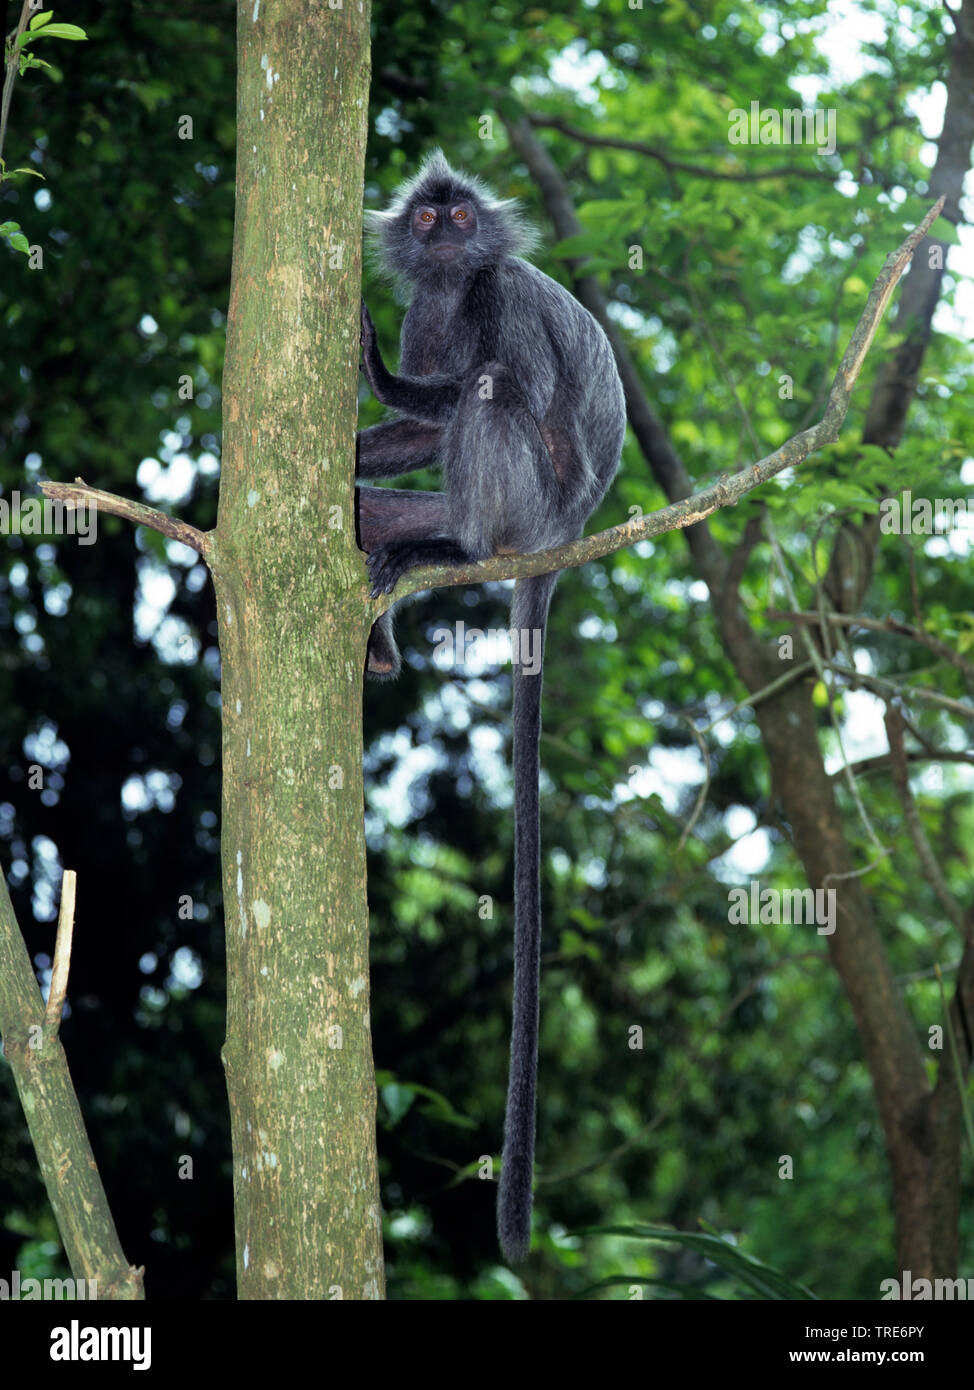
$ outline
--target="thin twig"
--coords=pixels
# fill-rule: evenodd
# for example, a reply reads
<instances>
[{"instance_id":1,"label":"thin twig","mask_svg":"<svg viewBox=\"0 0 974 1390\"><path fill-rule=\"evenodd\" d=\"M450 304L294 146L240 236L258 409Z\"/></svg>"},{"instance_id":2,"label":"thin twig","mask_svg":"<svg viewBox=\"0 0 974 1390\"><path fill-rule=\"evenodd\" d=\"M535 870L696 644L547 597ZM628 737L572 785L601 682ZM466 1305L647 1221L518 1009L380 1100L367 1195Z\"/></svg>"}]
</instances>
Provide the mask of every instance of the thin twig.
<instances>
[{"instance_id":1,"label":"thin twig","mask_svg":"<svg viewBox=\"0 0 974 1390\"><path fill-rule=\"evenodd\" d=\"M51 980L45 1012L44 1031L56 1036L60 1026L70 967L76 896L76 871L64 870L62 878L61 897Z\"/></svg>"},{"instance_id":2,"label":"thin twig","mask_svg":"<svg viewBox=\"0 0 974 1390\"><path fill-rule=\"evenodd\" d=\"M18 41L28 24L31 11L30 0L24 0L18 25L11 37L11 56L6 69L0 106L0 156L2 156L10 106L14 87L18 75L21 52Z\"/></svg>"},{"instance_id":3,"label":"thin twig","mask_svg":"<svg viewBox=\"0 0 974 1390\"><path fill-rule=\"evenodd\" d=\"M923 629L890 616L883 620L867 618L860 615L829 612L824 615L824 621L842 627L861 627L865 629L904 636L922 645L961 672L968 684L974 689L974 666L947 644L934 637ZM819 623L823 621L822 614L797 611L784 611L770 610L765 613L765 617L772 620L808 623Z\"/></svg>"},{"instance_id":4,"label":"thin twig","mask_svg":"<svg viewBox=\"0 0 974 1390\"><path fill-rule=\"evenodd\" d=\"M711 783L711 763L709 749L703 737L690 718L683 716L699 748L704 767L704 779L701 784L694 806L689 819L683 829L677 848L677 854L682 851L702 811Z\"/></svg>"},{"instance_id":5,"label":"thin twig","mask_svg":"<svg viewBox=\"0 0 974 1390\"><path fill-rule=\"evenodd\" d=\"M711 733L720 725L740 711L749 707L753 707L816 670L812 663L808 661L796 667L792 667L760 689L750 693L726 711L719 714L707 725L699 731L703 735Z\"/></svg>"},{"instance_id":6,"label":"thin twig","mask_svg":"<svg viewBox=\"0 0 974 1390\"><path fill-rule=\"evenodd\" d=\"M891 758L892 784L900 802L906 827L914 846L921 870L944 911L963 934L965 925L965 912L951 893L923 826L915 800L910 789L904 739L904 722L898 707L891 703L885 710L885 722Z\"/></svg>"},{"instance_id":7,"label":"thin twig","mask_svg":"<svg viewBox=\"0 0 974 1390\"><path fill-rule=\"evenodd\" d=\"M892 855L892 848L882 848L876 858L858 868L840 873L829 872L822 877L822 888L833 882L847 881L862 878L879 866L884 860ZM840 912L844 910L840 902L839 907Z\"/></svg>"},{"instance_id":8,"label":"thin twig","mask_svg":"<svg viewBox=\"0 0 974 1390\"><path fill-rule=\"evenodd\" d=\"M559 118L529 112L527 118L531 126L556 130L581 144L598 148L608 148L641 154L656 161L669 172L681 172L708 179L736 182L753 182L771 178L796 177L835 182L834 170L792 164L778 165L757 169L742 166L734 170L716 168L676 158L667 151L643 142L591 133L580 129ZM727 161L729 151L725 148L714 152L713 157Z\"/></svg>"},{"instance_id":9,"label":"thin twig","mask_svg":"<svg viewBox=\"0 0 974 1390\"><path fill-rule=\"evenodd\" d=\"M906 751L906 762L913 764L940 763L958 763L974 768L974 753L932 749ZM884 772L889 770L891 759L887 752L858 760L849 764L852 773L857 777L867 776L875 772ZM840 768L828 775L833 779L844 774L844 769Z\"/></svg>"},{"instance_id":10,"label":"thin twig","mask_svg":"<svg viewBox=\"0 0 974 1390\"><path fill-rule=\"evenodd\" d=\"M828 712L837 744L842 764L846 771L847 786L855 804L862 824L868 837L881 855L889 852L882 844L869 816L855 780L849 769L849 761L843 741L841 724L836 713L833 693L824 675L825 669L831 668L833 663L824 661L806 628L800 627L799 632L809 659L813 665L826 691ZM798 601L773 523L769 517L765 523L774 559L778 569L780 580L793 607L798 608Z\"/></svg>"},{"instance_id":11,"label":"thin twig","mask_svg":"<svg viewBox=\"0 0 974 1390\"><path fill-rule=\"evenodd\" d=\"M892 696L903 700L910 698L933 704L950 711L967 721L974 721L974 706L941 694L936 691L924 687L901 685L885 678L866 674L835 661L822 663L825 668L843 677L850 687L867 689L873 693L885 697Z\"/></svg>"}]
</instances>

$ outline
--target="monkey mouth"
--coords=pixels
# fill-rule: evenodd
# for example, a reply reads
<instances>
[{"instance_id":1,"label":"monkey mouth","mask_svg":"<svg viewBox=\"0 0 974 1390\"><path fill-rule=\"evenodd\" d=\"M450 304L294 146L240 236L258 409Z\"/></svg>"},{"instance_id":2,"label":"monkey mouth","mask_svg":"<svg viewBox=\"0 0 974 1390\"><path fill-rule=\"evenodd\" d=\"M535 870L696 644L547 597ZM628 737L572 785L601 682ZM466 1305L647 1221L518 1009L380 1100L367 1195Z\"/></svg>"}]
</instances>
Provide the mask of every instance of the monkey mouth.
<instances>
[{"instance_id":1,"label":"monkey mouth","mask_svg":"<svg viewBox=\"0 0 974 1390\"><path fill-rule=\"evenodd\" d=\"M448 243L433 244L429 249L435 255L441 258L451 260L457 259L461 254L461 248Z\"/></svg>"}]
</instances>

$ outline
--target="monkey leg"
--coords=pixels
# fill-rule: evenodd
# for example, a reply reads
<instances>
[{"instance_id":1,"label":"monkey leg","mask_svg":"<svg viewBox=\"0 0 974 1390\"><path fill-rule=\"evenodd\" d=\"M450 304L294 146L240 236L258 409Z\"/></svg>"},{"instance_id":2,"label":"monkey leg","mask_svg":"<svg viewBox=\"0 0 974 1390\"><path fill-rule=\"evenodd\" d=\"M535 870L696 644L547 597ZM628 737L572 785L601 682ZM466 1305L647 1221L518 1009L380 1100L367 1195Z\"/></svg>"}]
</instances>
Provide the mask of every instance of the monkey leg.
<instances>
[{"instance_id":1,"label":"monkey leg","mask_svg":"<svg viewBox=\"0 0 974 1390\"><path fill-rule=\"evenodd\" d=\"M356 486L357 535L360 548L370 554L389 543L409 539L422 539L446 534L448 511L446 495L439 492Z\"/></svg>"},{"instance_id":2,"label":"monkey leg","mask_svg":"<svg viewBox=\"0 0 974 1390\"><path fill-rule=\"evenodd\" d=\"M442 431L440 427L408 419L397 419L379 424L358 432L357 445L356 476L367 478L391 477L434 465L438 460Z\"/></svg>"},{"instance_id":3,"label":"monkey leg","mask_svg":"<svg viewBox=\"0 0 974 1390\"><path fill-rule=\"evenodd\" d=\"M448 512L446 494L356 486L358 537L360 548L369 555L370 575L388 553L397 552L404 546L422 545L441 533L447 524ZM366 671L371 678L379 680L394 679L399 673L401 661L393 630L393 608L377 619L370 634Z\"/></svg>"},{"instance_id":4,"label":"monkey leg","mask_svg":"<svg viewBox=\"0 0 974 1390\"><path fill-rule=\"evenodd\" d=\"M449 534L449 509L446 494L365 487L358 487L359 546L367 552L373 596L392 591L403 572L422 564L447 563L459 564L469 559Z\"/></svg>"},{"instance_id":5,"label":"monkey leg","mask_svg":"<svg viewBox=\"0 0 974 1390\"><path fill-rule=\"evenodd\" d=\"M413 527L412 514L400 525L383 525L375 547L367 546L373 595L392 591L403 573L422 564L462 564L501 552L525 553L565 539L577 532L574 502L559 480L548 444L512 372L501 362L489 362L469 373L461 388L456 413L442 433L439 445L447 484L445 515L424 514L421 526Z\"/></svg>"}]
</instances>

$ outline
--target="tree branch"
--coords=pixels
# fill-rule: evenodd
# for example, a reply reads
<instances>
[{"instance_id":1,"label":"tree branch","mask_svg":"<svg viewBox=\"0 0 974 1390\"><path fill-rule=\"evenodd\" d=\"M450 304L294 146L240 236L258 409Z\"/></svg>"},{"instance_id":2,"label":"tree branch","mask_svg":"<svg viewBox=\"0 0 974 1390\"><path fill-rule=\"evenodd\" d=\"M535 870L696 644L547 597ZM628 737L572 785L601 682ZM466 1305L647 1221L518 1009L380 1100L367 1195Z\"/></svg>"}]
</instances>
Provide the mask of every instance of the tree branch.
<instances>
[{"instance_id":1,"label":"tree branch","mask_svg":"<svg viewBox=\"0 0 974 1390\"><path fill-rule=\"evenodd\" d=\"M142 1300L144 1270L131 1267L125 1259L90 1145L61 1041L47 1030L44 1005L26 946L19 930L5 882L0 873L0 1032L3 1042L3 1056L12 1073L54 1216L75 1280L95 1281L98 1289L89 1295L104 1300Z\"/></svg>"},{"instance_id":2,"label":"tree branch","mask_svg":"<svg viewBox=\"0 0 974 1390\"><path fill-rule=\"evenodd\" d=\"M733 503L784 470L802 462L809 454L838 439L854 386L886 306L915 249L944 206L941 198L895 252L891 252L874 283L836 374L822 419L816 426L800 432L768 456L734 474L725 476L701 491L645 516L559 547L519 556L496 556L483 562L453 567L421 567L409 573L397 587L396 598L428 588L543 574L579 565L663 533L692 526L719 509ZM389 608L394 600L389 595L375 601L376 616Z\"/></svg>"},{"instance_id":3,"label":"tree branch","mask_svg":"<svg viewBox=\"0 0 974 1390\"><path fill-rule=\"evenodd\" d=\"M767 610L764 616L770 620L807 623L819 625L823 622L841 627L857 627L882 633L901 635L925 647L938 657L956 668L963 676L968 685L974 688L974 666L952 648L921 628L892 617L881 620L868 618L861 615L830 612L824 614L796 611Z\"/></svg>"},{"instance_id":4,"label":"tree branch","mask_svg":"<svg viewBox=\"0 0 974 1390\"><path fill-rule=\"evenodd\" d=\"M60 1027L69 974L73 933L76 893L76 871L64 870L62 877L62 889L51 979L45 1015L45 1031L52 1039L57 1036Z\"/></svg>"},{"instance_id":5,"label":"tree branch","mask_svg":"<svg viewBox=\"0 0 974 1390\"><path fill-rule=\"evenodd\" d=\"M959 763L974 768L974 754L935 749L907 750L905 757L908 764L943 763ZM848 764L848 768L857 778L888 771L891 765L889 752L864 758ZM832 780L845 775L846 765L828 774Z\"/></svg>"},{"instance_id":6,"label":"tree branch","mask_svg":"<svg viewBox=\"0 0 974 1390\"><path fill-rule=\"evenodd\" d=\"M119 516L136 524L146 526L195 550L204 560L208 558L211 533L202 532L188 524L141 503L90 487L79 476L72 484L44 481L38 485L45 497L71 505L84 505L92 507L97 511Z\"/></svg>"},{"instance_id":7,"label":"tree branch","mask_svg":"<svg viewBox=\"0 0 974 1390\"><path fill-rule=\"evenodd\" d=\"M17 28L11 34L11 50L5 73L2 94L0 98L0 157L2 155L14 86L19 73L20 52L18 40L27 27L31 14L30 0L24 0Z\"/></svg>"},{"instance_id":8,"label":"tree branch","mask_svg":"<svg viewBox=\"0 0 974 1390\"><path fill-rule=\"evenodd\" d=\"M741 168L737 170L724 170L675 158L660 147L618 137L597 134L574 127L561 118L528 112L527 119L532 127L556 130L582 145L599 148L615 149L640 154L656 161L669 172L682 172L705 179L741 182L752 182L772 178L795 177L822 180L834 183L836 174L834 170L791 164L782 164L761 168ZM727 160L727 150L713 152L715 157Z\"/></svg>"}]
</instances>

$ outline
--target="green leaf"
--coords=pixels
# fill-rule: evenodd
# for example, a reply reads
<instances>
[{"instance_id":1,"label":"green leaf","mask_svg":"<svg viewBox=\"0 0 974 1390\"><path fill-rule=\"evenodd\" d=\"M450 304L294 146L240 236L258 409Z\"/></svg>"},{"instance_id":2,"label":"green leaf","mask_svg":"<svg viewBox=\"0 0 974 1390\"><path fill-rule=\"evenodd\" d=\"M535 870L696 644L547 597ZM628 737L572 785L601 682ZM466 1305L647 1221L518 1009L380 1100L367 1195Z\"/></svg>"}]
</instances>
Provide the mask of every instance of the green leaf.
<instances>
[{"instance_id":1,"label":"green leaf","mask_svg":"<svg viewBox=\"0 0 974 1390\"><path fill-rule=\"evenodd\" d=\"M24 47L35 39L43 37L58 37L74 41L80 41L87 40L87 33L77 25L57 23L51 23L41 30L33 32L29 31L22 35L20 41L20 46Z\"/></svg>"},{"instance_id":2,"label":"green leaf","mask_svg":"<svg viewBox=\"0 0 974 1390\"><path fill-rule=\"evenodd\" d=\"M49 24L53 17L53 11L46 11L36 15L30 20L28 28L32 31L36 31Z\"/></svg>"},{"instance_id":3,"label":"green leaf","mask_svg":"<svg viewBox=\"0 0 974 1390\"><path fill-rule=\"evenodd\" d=\"M586 202L577 208L576 213L578 220L584 224L591 222L605 222L616 224L632 222L639 224L643 221L646 211L645 203L635 200L613 200L605 199Z\"/></svg>"},{"instance_id":4,"label":"green leaf","mask_svg":"<svg viewBox=\"0 0 974 1390\"><path fill-rule=\"evenodd\" d=\"M71 24L52 23L45 28L44 34L48 36L56 36L75 41L86 41L88 36L85 30L78 26Z\"/></svg>"},{"instance_id":5,"label":"green leaf","mask_svg":"<svg viewBox=\"0 0 974 1390\"><path fill-rule=\"evenodd\" d=\"M50 69L54 80L61 81L60 71L52 65L38 58L30 52L20 52L19 73L21 77L30 69L36 68L43 69Z\"/></svg>"},{"instance_id":6,"label":"green leaf","mask_svg":"<svg viewBox=\"0 0 974 1390\"><path fill-rule=\"evenodd\" d=\"M715 1233L683 1232L657 1226L621 1226L590 1227L575 1231L574 1235L616 1235L677 1245L694 1251L722 1269L766 1300L819 1300L810 1290L726 1241Z\"/></svg>"},{"instance_id":7,"label":"green leaf","mask_svg":"<svg viewBox=\"0 0 974 1390\"><path fill-rule=\"evenodd\" d=\"M564 929L560 934L559 949L562 956L567 959L572 959L583 957L598 960L601 953L595 944L587 941L576 931L569 929Z\"/></svg>"},{"instance_id":8,"label":"green leaf","mask_svg":"<svg viewBox=\"0 0 974 1390\"><path fill-rule=\"evenodd\" d=\"M949 245L957 245L961 243L956 225L941 215L935 220L927 235Z\"/></svg>"},{"instance_id":9,"label":"green leaf","mask_svg":"<svg viewBox=\"0 0 974 1390\"><path fill-rule=\"evenodd\" d=\"M416 1098L414 1089L394 1082L382 1087L379 1094L389 1114L390 1120L390 1127L394 1127L405 1115L412 1106Z\"/></svg>"},{"instance_id":10,"label":"green leaf","mask_svg":"<svg viewBox=\"0 0 974 1390\"><path fill-rule=\"evenodd\" d=\"M160 533L151 528L145 527L141 529L141 540L147 551L163 563L168 563L167 539Z\"/></svg>"},{"instance_id":11,"label":"green leaf","mask_svg":"<svg viewBox=\"0 0 974 1390\"><path fill-rule=\"evenodd\" d=\"M585 931L593 931L600 930L602 926L601 921L585 908L581 906L576 906L569 911L568 916Z\"/></svg>"},{"instance_id":12,"label":"green leaf","mask_svg":"<svg viewBox=\"0 0 974 1390\"><path fill-rule=\"evenodd\" d=\"M471 1129L476 1127L476 1122L456 1110L444 1095L418 1083L401 1081L390 1071L382 1070L377 1072L376 1079L379 1094L389 1114L389 1128L394 1127L418 1098L426 1102L422 1109L424 1115L458 1128Z\"/></svg>"},{"instance_id":13,"label":"green leaf","mask_svg":"<svg viewBox=\"0 0 974 1390\"><path fill-rule=\"evenodd\" d=\"M476 1121L456 1110L445 1096L431 1088L415 1083L409 1083L417 1096L423 1098L427 1103L423 1108L423 1114L455 1127L469 1130L476 1128Z\"/></svg>"},{"instance_id":14,"label":"green leaf","mask_svg":"<svg viewBox=\"0 0 974 1390\"><path fill-rule=\"evenodd\" d=\"M557 258L573 258L588 255L602 249L605 244L606 238L603 233L588 232L564 239L556 243L551 249L551 253Z\"/></svg>"}]
</instances>

